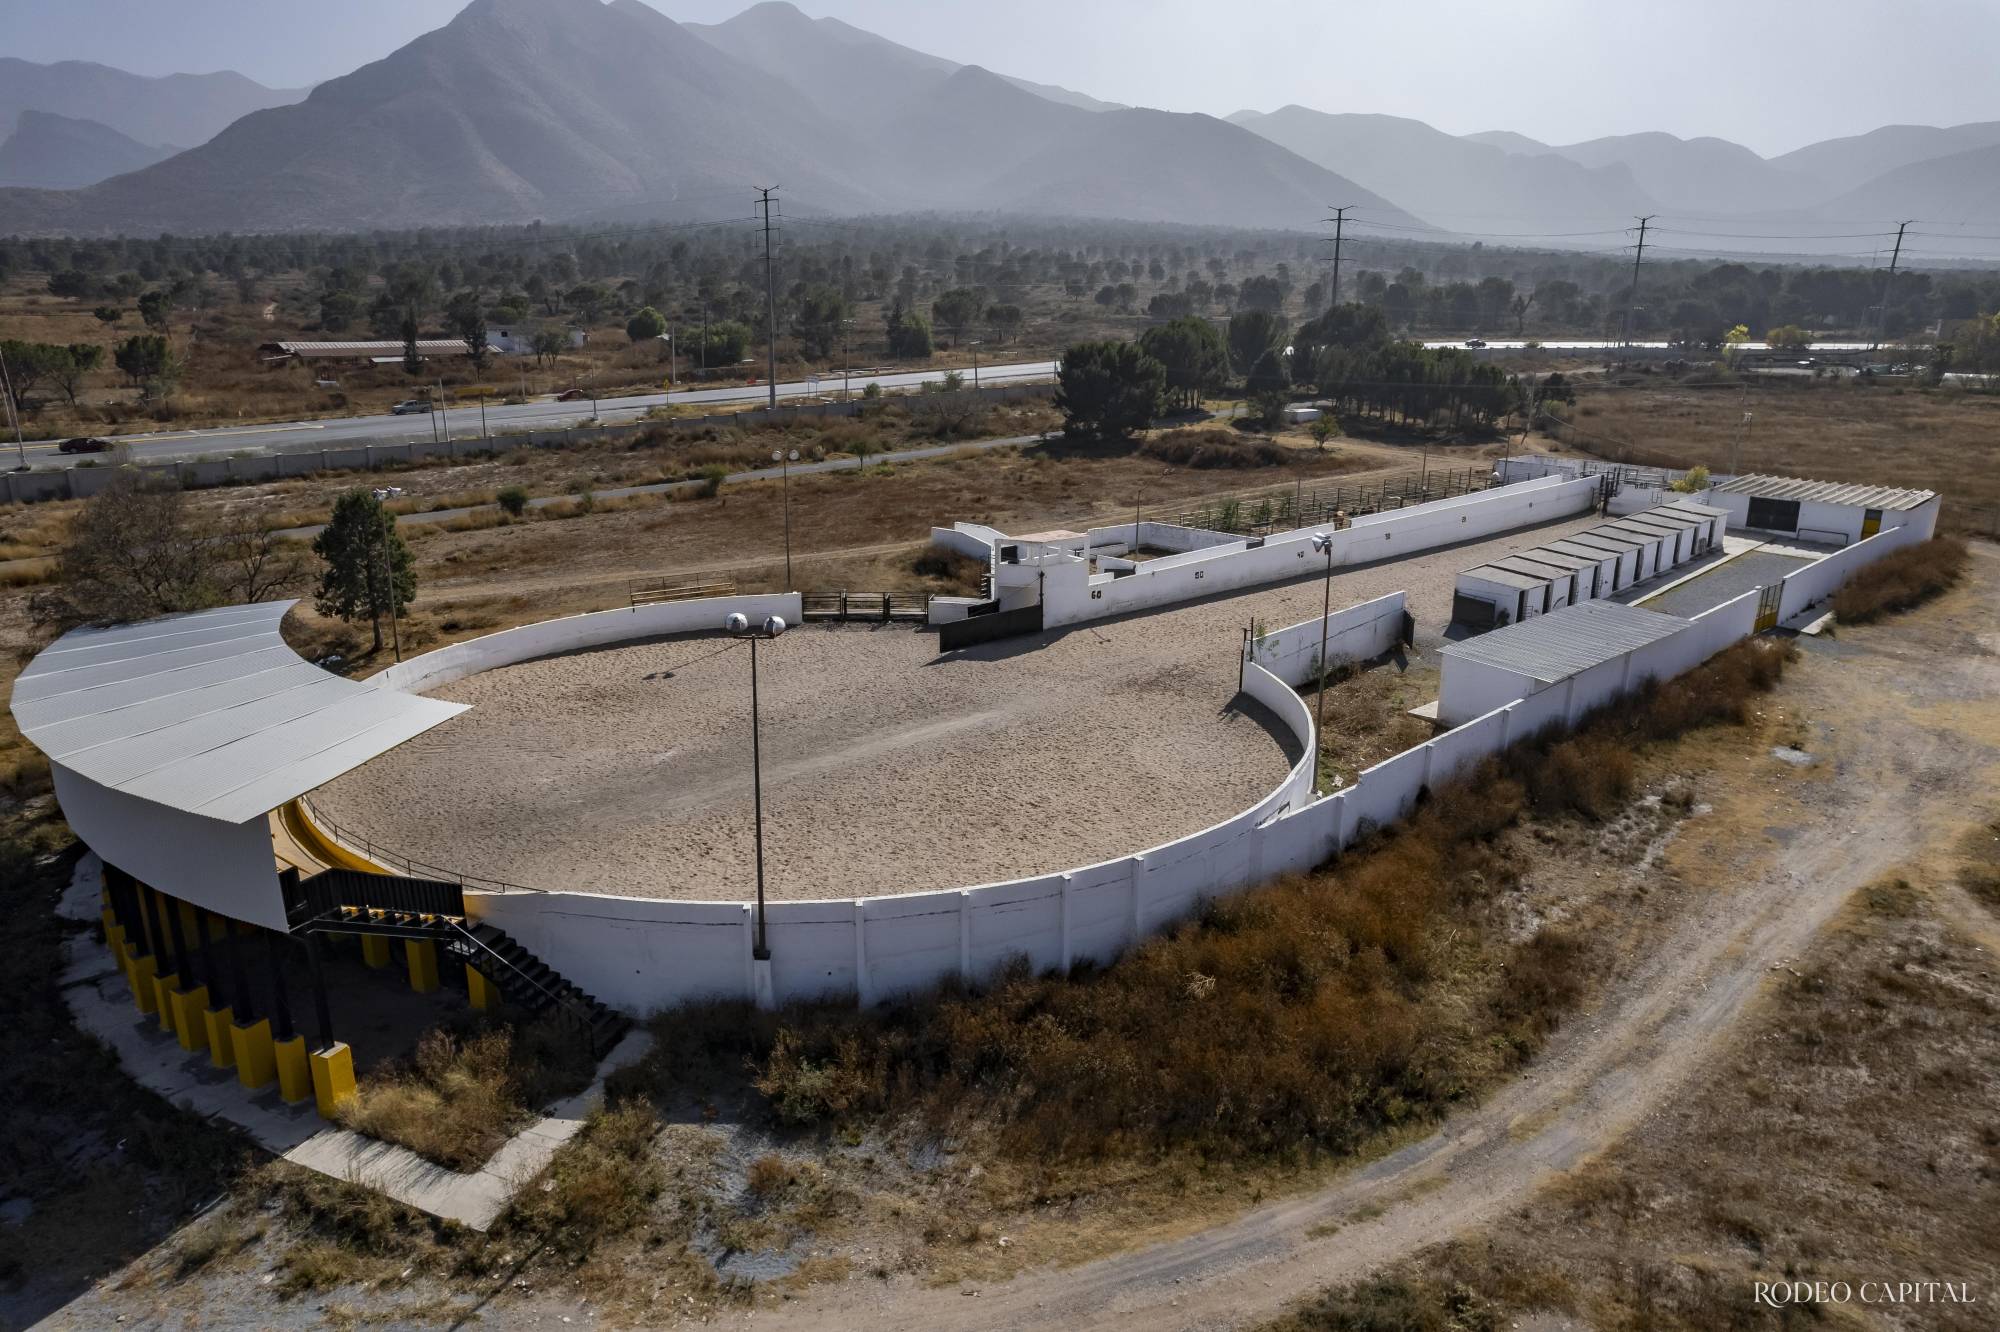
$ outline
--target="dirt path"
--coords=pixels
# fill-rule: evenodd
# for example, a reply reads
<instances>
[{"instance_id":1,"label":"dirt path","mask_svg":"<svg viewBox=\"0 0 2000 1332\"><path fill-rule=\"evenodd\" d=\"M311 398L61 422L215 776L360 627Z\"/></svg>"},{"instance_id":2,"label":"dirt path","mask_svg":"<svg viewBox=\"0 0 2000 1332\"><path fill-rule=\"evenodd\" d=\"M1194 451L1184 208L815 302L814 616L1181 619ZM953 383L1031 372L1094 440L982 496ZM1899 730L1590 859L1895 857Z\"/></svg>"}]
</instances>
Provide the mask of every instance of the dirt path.
<instances>
[{"instance_id":1,"label":"dirt path","mask_svg":"<svg viewBox=\"0 0 2000 1332\"><path fill-rule=\"evenodd\" d=\"M1639 1124L1723 1046L1759 996L1768 973L1799 955L1855 889L1885 873L1913 864L1964 826L2000 775L2000 661L1984 634L2000 604L2000 553L1978 551L1976 584L1921 613L1810 646L1786 691L1820 722L1819 761L1827 770L1796 810L1762 807L1750 777L1733 783L1747 799L1688 837L1716 844L1714 892L1668 939L1635 964L1594 1013L1573 1024L1532 1072L1429 1138L1357 1170L1329 1189L1264 1207L1197 1235L1067 1270L1034 1272L993 1288L922 1289L906 1283L853 1283L814 1291L775 1314L758 1313L757 1326L956 1329L1232 1327L1267 1318L1302 1296L1366 1273L1458 1232L1492 1222L1546 1184Z\"/></svg>"}]
</instances>

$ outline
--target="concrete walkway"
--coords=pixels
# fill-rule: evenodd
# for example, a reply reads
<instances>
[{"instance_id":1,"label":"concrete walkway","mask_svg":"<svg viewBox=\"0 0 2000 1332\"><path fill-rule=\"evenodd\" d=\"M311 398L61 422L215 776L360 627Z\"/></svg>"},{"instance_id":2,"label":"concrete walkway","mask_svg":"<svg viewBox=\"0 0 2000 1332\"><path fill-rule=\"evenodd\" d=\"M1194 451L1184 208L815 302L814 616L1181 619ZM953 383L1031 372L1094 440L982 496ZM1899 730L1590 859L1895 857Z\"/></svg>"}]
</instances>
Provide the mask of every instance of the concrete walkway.
<instances>
[{"instance_id":1,"label":"concrete walkway","mask_svg":"<svg viewBox=\"0 0 2000 1332\"><path fill-rule=\"evenodd\" d=\"M516 1134L479 1170L465 1175L425 1160L409 1150L325 1124L310 1101L294 1107L283 1103L274 1087L253 1093L242 1087L233 1070L213 1068L205 1054L187 1052L150 1017L139 1014L107 945L93 933L74 936L68 943L62 989L76 1025L111 1050L128 1076L172 1103L201 1116L235 1125L270 1153L338 1180L373 1188L410 1207L481 1230L487 1229L506 1207L516 1190L545 1168L555 1151L580 1131L610 1072L642 1059L652 1044L649 1032L633 1030L599 1064L589 1087L551 1107L547 1115ZM65 919L87 921L97 918L102 862L89 853L81 861L56 910Z\"/></svg>"}]
</instances>

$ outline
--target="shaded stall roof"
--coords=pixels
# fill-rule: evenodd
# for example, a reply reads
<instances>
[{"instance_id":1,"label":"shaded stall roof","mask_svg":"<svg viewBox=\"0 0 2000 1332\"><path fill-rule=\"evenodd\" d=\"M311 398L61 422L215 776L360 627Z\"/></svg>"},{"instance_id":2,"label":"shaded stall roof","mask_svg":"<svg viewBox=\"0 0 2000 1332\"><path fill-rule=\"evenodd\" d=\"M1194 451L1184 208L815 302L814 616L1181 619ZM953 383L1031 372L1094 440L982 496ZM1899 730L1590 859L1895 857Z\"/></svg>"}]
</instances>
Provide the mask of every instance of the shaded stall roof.
<instances>
[{"instance_id":1,"label":"shaded stall roof","mask_svg":"<svg viewBox=\"0 0 2000 1332\"><path fill-rule=\"evenodd\" d=\"M1581 560L1586 560L1593 564L1600 564L1618 557L1619 550L1586 544L1576 539L1566 539L1551 544L1548 549L1556 552L1569 554Z\"/></svg>"},{"instance_id":2,"label":"shaded stall roof","mask_svg":"<svg viewBox=\"0 0 2000 1332\"><path fill-rule=\"evenodd\" d=\"M15 681L11 706L18 727L51 761L107 788L189 813L238 824L262 815L464 711L467 705L427 699L333 675L301 659L283 641L278 626L294 600L218 609L116 627L74 629L39 654Z\"/></svg>"},{"instance_id":3,"label":"shaded stall roof","mask_svg":"<svg viewBox=\"0 0 2000 1332\"><path fill-rule=\"evenodd\" d=\"M1493 565L1482 565L1466 571L1460 576L1473 578L1519 589L1530 589L1539 587L1550 581L1549 577L1526 574Z\"/></svg>"},{"instance_id":4,"label":"shaded stall roof","mask_svg":"<svg viewBox=\"0 0 2000 1332\"><path fill-rule=\"evenodd\" d=\"M1698 519L1727 519L1729 514L1728 510L1690 500L1683 499L1670 502L1661 506L1652 512L1682 513Z\"/></svg>"},{"instance_id":5,"label":"shaded stall roof","mask_svg":"<svg viewBox=\"0 0 2000 1332\"><path fill-rule=\"evenodd\" d=\"M1937 497L1933 491L1811 480L1754 474L1735 478L1713 488L1718 493L1740 494L1753 497L1889 510L1907 510L1919 508Z\"/></svg>"},{"instance_id":6,"label":"shaded stall roof","mask_svg":"<svg viewBox=\"0 0 2000 1332\"><path fill-rule=\"evenodd\" d=\"M1445 658L1478 662L1550 685L1680 631L1691 623L1684 619L1613 602L1592 599L1469 639L1445 643L1440 650Z\"/></svg>"}]
</instances>

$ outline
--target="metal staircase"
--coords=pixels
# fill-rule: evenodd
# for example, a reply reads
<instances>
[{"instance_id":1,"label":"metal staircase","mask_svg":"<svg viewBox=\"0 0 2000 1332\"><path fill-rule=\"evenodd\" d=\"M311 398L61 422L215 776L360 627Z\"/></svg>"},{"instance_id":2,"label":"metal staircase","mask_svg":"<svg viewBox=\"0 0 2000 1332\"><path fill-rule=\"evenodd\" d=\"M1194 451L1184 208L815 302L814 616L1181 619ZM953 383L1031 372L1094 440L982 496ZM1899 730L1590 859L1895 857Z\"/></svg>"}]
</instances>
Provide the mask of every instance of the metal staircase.
<instances>
[{"instance_id":1,"label":"metal staircase","mask_svg":"<svg viewBox=\"0 0 2000 1332\"><path fill-rule=\"evenodd\" d=\"M441 951L476 968L509 1003L536 1017L552 1014L568 1022L585 1038L594 1057L604 1055L629 1028L630 1020L565 978L500 928L467 917L460 884L332 868L305 880L288 873L284 886L287 915L293 935L320 933L371 934L436 941Z\"/></svg>"}]
</instances>

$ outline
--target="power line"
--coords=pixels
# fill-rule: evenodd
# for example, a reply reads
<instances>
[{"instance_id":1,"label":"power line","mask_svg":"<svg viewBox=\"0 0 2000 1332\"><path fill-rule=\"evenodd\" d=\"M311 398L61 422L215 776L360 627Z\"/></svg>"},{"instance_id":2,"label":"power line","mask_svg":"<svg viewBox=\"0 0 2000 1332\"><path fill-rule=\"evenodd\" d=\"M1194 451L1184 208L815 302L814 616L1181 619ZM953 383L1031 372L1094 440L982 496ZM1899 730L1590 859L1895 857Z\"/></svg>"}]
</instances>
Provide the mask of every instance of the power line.
<instances>
[{"instance_id":1,"label":"power line","mask_svg":"<svg viewBox=\"0 0 2000 1332\"><path fill-rule=\"evenodd\" d=\"M1331 287L1328 305L1329 311L1337 305L1339 300L1340 274L1342 259L1342 240L1346 215L1354 206L1328 206L1333 208L1334 215L1331 220L1335 228L1335 235L1333 239L1334 251L1332 266Z\"/></svg>"},{"instance_id":2,"label":"power line","mask_svg":"<svg viewBox=\"0 0 2000 1332\"><path fill-rule=\"evenodd\" d=\"M1645 247L1647 228L1656 215L1646 215L1638 218L1639 230L1626 312L1623 342L1625 346L1630 346L1640 269Z\"/></svg>"}]
</instances>

